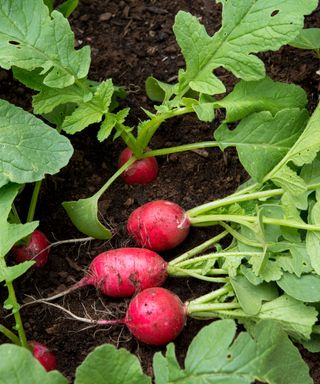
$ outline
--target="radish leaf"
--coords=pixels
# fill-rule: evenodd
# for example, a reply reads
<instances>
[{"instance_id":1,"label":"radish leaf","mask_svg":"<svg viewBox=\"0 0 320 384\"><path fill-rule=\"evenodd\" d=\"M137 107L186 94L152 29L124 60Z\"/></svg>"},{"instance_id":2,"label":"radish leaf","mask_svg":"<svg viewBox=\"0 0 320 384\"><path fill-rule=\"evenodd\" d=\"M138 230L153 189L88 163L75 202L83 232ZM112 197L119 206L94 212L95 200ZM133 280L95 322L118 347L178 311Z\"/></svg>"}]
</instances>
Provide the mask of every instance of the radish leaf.
<instances>
[{"instance_id":1,"label":"radish leaf","mask_svg":"<svg viewBox=\"0 0 320 384\"><path fill-rule=\"evenodd\" d=\"M76 373L75 384L122 384L126 383L135 384L151 384L151 378L143 374L138 358L122 348L118 349L112 345L106 344L96 348L93 352L91 352L77 369Z\"/></svg>"},{"instance_id":2,"label":"radish leaf","mask_svg":"<svg viewBox=\"0 0 320 384\"><path fill-rule=\"evenodd\" d=\"M185 361L185 369L181 369L177 361L173 344L168 345L165 357L159 352L155 354L153 363L155 372L156 384L167 384L172 383L193 384L217 383L222 384L249 384L257 380L264 383L275 384L299 384L303 382L311 384L312 380L308 373L308 367L303 361L297 350L284 332L271 321L264 321L259 323L254 330L254 338L246 332L242 332L236 337L236 326L233 320L219 320L203 328L193 340L189 347Z\"/></svg>"},{"instance_id":3,"label":"radish leaf","mask_svg":"<svg viewBox=\"0 0 320 384\"><path fill-rule=\"evenodd\" d=\"M3 100L0 100L0 186L8 182L25 183L41 180L47 174L54 174L67 164L73 152L73 149L68 139L29 113Z\"/></svg>"},{"instance_id":4,"label":"radish leaf","mask_svg":"<svg viewBox=\"0 0 320 384\"><path fill-rule=\"evenodd\" d=\"M308 29L303 29L297 37L292 41L290 43L291 46L302 49L306 49L319 50L320 48L320 28L310 28Z\"/></svg>"}]
</instances>

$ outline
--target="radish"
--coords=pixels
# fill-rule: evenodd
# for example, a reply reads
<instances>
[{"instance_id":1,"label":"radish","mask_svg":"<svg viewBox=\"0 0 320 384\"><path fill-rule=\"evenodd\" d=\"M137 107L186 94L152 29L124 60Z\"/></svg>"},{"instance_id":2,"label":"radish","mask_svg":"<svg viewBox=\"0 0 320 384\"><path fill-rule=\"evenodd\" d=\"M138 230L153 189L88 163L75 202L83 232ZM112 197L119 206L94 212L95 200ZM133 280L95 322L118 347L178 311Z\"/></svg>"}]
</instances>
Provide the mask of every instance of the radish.
<instances>
[{"instance_id":1,"label":"radish","mask_svg":"<svg viewBox=\"0 0 320 384\"><path fill-rule=\"evenodd\" d=\"M49 247L49 242L45 235L39 230L35 230L31 235L29 242L25 245L15 246L12 250L15 256L16 262L19 263L29 260L35 260L35 266L39 268L44 266L47 262L49 253L48 245Z\"/></svg>"},{"instance_id":2,"label":"radish","mask_svg":"<svg viewBox=\"0 0 320 384\"><path fill-rule=\"evenodd\" d=\"M29 342L30 347L31 345L33 355L45 369L46 371L50 371L56 369L57 364L55 355L44 345L40 343L35 341L33 341Z\"/></svg>"},{"instance_id":3,"label":"radish","mask_svg":"<svg viewBox=\"0 0 320 384\"><path fill-rule=\"evenodd\" d=\"M125 183L130 185L135 184L146 184L150 183L156 179L158 174L158 167L157 160L153 157L150 157L138 160L137 160L125 171L121 175ZM118 169L122 166L133 156L133 152L130 148L126 148L121 152L118 163Z\"/></svg>"},{"instance_id":4,"label":"radish","mask_svg":"<svg viewBox=\"0 0 320 384\"><path fill-rule=\"evenodd\" d=\"M63 296L77 289L85 286L92 285L99 289L102 294L113 297L128 297L142 290L150 287L159 286L164 282L167 276L167 263L156 253L147 249L135 248L120 248L101 253L95 257L88 268L88 273L79 281L68 289L45 300L50 301Z\"/></svg>"},{"instance_id":5,"label":"radish","mask_svg":"<svg viewBox=\"0 0 320 384\"><path fill-rule=\"evenodd\" d=\"M189 232L190 224L189 219L185 211L178 204L164 200L157 200L145 204L132 212L128 219L127 228L128 232L139 246L145 247L157 251L163 251L171 249L180 244L187 236Z\"/></svg>"},{"instance_id":6,"label":"radish","mask_svg":"<svg viewBox=\"0 0 320 384\"><path fill-rule=\"evenodd\" d=\"M181 332L186 322L187 312L186 307L177 296L168 290L160 287L155 287L144 290L135 296L131 301L127 310L124 322L132 334L139 340L147 344L154 345L163 345L175 339Z\"/></svg>"}]
</instances>

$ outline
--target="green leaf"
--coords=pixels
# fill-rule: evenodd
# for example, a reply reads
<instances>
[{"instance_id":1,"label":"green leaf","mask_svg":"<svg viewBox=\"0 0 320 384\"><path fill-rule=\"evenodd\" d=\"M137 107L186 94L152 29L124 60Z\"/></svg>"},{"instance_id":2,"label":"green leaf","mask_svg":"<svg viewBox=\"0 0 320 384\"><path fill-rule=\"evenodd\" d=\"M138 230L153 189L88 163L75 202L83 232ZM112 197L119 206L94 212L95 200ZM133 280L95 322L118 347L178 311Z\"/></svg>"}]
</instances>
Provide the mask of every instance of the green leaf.
<instances>
[{"instance_id":1,"label":"green leaf","mask_svg":"<svg viewBox=\"0 0 320 384\"><path fill-rule=\"evenodd\" d=\"M147 95L152 101L160 102L164 101L169 100L176 90L177 85L175 83L174 85L165 83L158 80L152 76L149 76L146 81L145 83L145 87Z\"/></svg>"},{"instance_id":2,"label":"green leaf","mask_svg":"<svg viewBox=\"0 0 320 384\"><path fill-rule=\"evenodd\" d=\"M297 37L292 41L289 44L294 47L302 49L308 49L315 50L320 49L320 28L310 28L308 29L303 29Z\"/></svg>"},{"instance_id":3,"label":"green leaf","mask_svg":"<svg viewBox=\"0 0 320 384\"><path fill-rule=\"evenodd\" d=\"M0 383L3 384L68 384L67 379L57 371L46 372L42 365L34 358L29 350L25 348L11 344L2 344L0 347Z\"/></svg>"},{"instance_id":4,"label":"green leaf","mask_svg":"<svg viewBox=\"0 0 320 384\"><path fill-rule=\"evenodd\" d=\"M274 323L279 325L284 331L297 340L305 340L309 339L312 331L312 328L317 320L317 312L314 307L306 305L302 302L284 294L284 295L263 304L259 313L251 318L249 316L245 322L246 326L250 326L250 321L257 322L261 320L272 320Z\"/></svg>"},{"instance_id":5,"label":"green leaf","mask_svg":"<svg viewBox=\"0 0 320 384\"><path fill-rule=\"evenodd\" d=\"M311 264L315 272L320 276L320 233L315 231L307 231L306 238L306 249L308 254L310 258ZM320 203L319 201L314 204L311 210L309 224L315 224L320 225Z\"/></svg>"},{"instance_id":6,"label":"green leaf","mask_svg":"<svg viewBox=\"0 0 320 384\"><path fill-rule=\"evenodd\" d=\"M43 82L45 77L45 75L41 73L41 69L37 69L30 71L21 68L15 67L13 65L12 70L13 74L16 79L29 88L34 89L32 90L40 91L44 86Z\"/></svg>"},{"instance_id":7,"label":"green leaf","mask_svg":"<svg viewBox=\"0 0 320 384\"><path fill-rule=\"evenodd\" d=\"M81 131L89 125L95 123L97 123L101 121L104 114L108 113L114 90L111 78L107 80L102 82L97 88L90 102L85 102L79 103L76 109L71 115L66 117L62 126L62 129L69 134L73 134Z\"/></svg>"},{"instance_id":8,"label":"green leaf","mask_svg":"<svg viewBox=\"0 0 320 384\"><path fill-rule=\"evenodd\" d=\"M16 279L21 276L35 264L35 261L26 261L16 265L7 267L4 271L0 269L0 282L4 281L8 282L12 282Z\"/></svg>"},{"instance_id":9,"label":"green leaf","mask_svg":"<svg viewBox=\"0 0 320 384\"><path fill-rule=\"evenodd\" d=\"M225 384L250 384L256 380L271 384L291 384L312 383L307 366L303 361L298 351L290 341L284 332L271 321L263 321L256 326L254 339L246 332L241 333L236 337L236 326L233 320L219 320L201 329L190 345L185 362L185 369L180 368L176 360L173 343L168 345L166 356L162 356L160 352L156 353L154 357L155 384L172 384L176 383L187 384L206 384L210 383Z\"/></svg>"},{"instance_id":10,"label":"green leaf","mask_svg":"<svg viewBox=\"0 0 320 384\"><path fill-rule=\"evenodd\" d=\"M199 22L197 18L181 11L177 14L174 26L174 32L186 62L186 70L179 73L180 92L183 93L189 85L193 90L207 94L221 93L225 91L224 84L211 72L222 65L238 77L248 81L257 80L265 76L265 71L263 63L254 53L270 50L276 50L294 39L303 27L304 15L311 13L317 6L317 0L303 0L298 3L294 0L287 0L269 4L262 0L242 0L240 4L238 0L219 0L223 6L223 23L221 28L212 38L208 35L205 29Z\"/></svg>"},{"instance_id":11,"label":"green leaf","mask_svg":"<svg viewBox=\"0 0 320 384\"><path fill-rule=\"evenodd\" d=\"M54 0L43 0L44 4L48 7L50 13L53 11L54 7Z\"/></svg>"},{"instance_id":12,"label":"green leaf","mask_svg":"<svg viewBox=\"0 0 320 384\"><path fill-rule=\"evenodd\" d=\"M60 4L58 8L57 8L67 19L77 7L79 2L79 0L66 0L64 3Z\"/></svg>"},{"instance_id":13,"label":"green leaf","mask_svg":"<svg viewBox=\"0 0 320 384\"><path fill-rule=\"evenodd\" d=\"M100 198L94 195L92 197L76 201L72 201L64 202L62 204L72 222L79 231L89 236L99 239L104 240L112 238L112 233L105 226L101 224L97 217L98 209L98 199Z\"/></svg>"},{"instance_id":14,"label":"green leaf","mask_svg":"<svg viewBox=\"0 0 320 384\"><path fill-rule=\"evenodd\" d=\"M289 84L273 81L267 77L266 78L258 81L253 81L249 82L245 81L241 81L234 87L233 91L224 98L214 103L215 107L226 108L226 117L225 122L232 122L240 120L249 115L255 112L266 111L270 111L273 116L282 109L291 108L298 108L302 109L306 106L307 100L305 91L300 87L293 84Z\"/></svg>"},{"instance_id":15,"label":"green leaf","mask_svg":"<svg viewBox=\"0 0 320 384\"><path fill-rule=\"evenodd\" d=\"M77 104L69 103L68 104L64 104L60 105L55 108L50 112L43 115L43 117L51 123L53 124L60 129L64 120L66 116L70 115L75 109Z\"/></svg>"},{"instance_id":16,"label":"green leaf","mask_svg":"<svg viewBox=\"0 0 320 384\"><path fill-rule=\"evenodd\" d=\"M69 140L31 114L3 100L0 100L0 187L9 181L19 183L33 182L41 179L47 174L54 174L67 164L73 152L73 149Z\"/></svg>"},{"instance_id":17,"label":"green leaf","mask_svg":"<svg viewBox=\"0 0 320 384\"><path fill-rule=\"evenodd\" d=\"M309 303L316 302L320 302L320 276L314 275L309 274L298 277L294 275L288 273L284 273L281 279L276 282L282 290L288 295L298 300Z\"/></svg>"},{"instance_id":18,"label":"green leaf","mask_svg":"<svg viewBox=\"0 0 320 384\"><path fill-rule=\"evenodd\" d=\"M275 285L271 283L263 283L258 285L254 285L249 282L246 277L239 275L235 277L230 279L230 281L235 292L238 300L241 306L245 313L249 315L256 315L260 311L263 301L269 301L274 299L279 296Z\"/></svg>"},{"instance_id":19,"label":"green leaf","mask_svg":"<svg viewBox=\"0 0 320 384\"><path fill-rule=\"evenodd\" d=\"M67 21L60 12L53 11L50 17L48 8L44 4L42 0L35 0L27 2L23 0L2 0L0 3L0 65L7 70L14 66L31 71L37 68L42 68L42 74L45 74L44 82L48 87L61 88L71 85L78 79L85 77L88 73L90 62L90 50L88 46L78 50L74 50L74 36Z\"/></svg>"},{"instance_id":20,"label":"green leaf","mask_svg":"<svg viewBox=\"0 0 320 384\"><path fill-rule=\"evenodd\" d=\"M143 374L138 358L124 349L117 349L112 345L106 344L96 348L95 350L88 355L81 365L77 368L76 373L75 384L122 384L126 383L135 384L151 384L151 378Z\"/></svg>"},{"instance_id":21,"label":"green leaf","mask_svg":"<svg viewBox=\"0 0 320 384\"><path fill-rule=\"evenodd\" d=\"M308 117L308 113L304 110L294 109L285 109L280 111L274 116L268 111L256 113L246 117L238 124L237 128L231 131L223 124L216 130L214 135L222 150L231 146L236 146L240 161L252 178L261 182L265 175L273 169L286 154L299 137L304 127Z\"/></svg>"},{"instance_id":22,"label":"green leaf","mask_svg":"<svg viewBox=\"0 0 320 384\"><path fill-rule=\"evenodd\" d=\"M213 98L207 95L201 95L199 101L199 102L193 104L192 107L200 121L208 122L212 122L213 121L215 117L214 106Z\"/></svg>"},{"instance_id":23,"label":"green leaf","mask_svg":"<svg viewBox=\"0 0 320 384\"><path fill-rule=\"evenodd\" d=\"M0 188L0 231L1 235L0 242L0 257L4 257L10 250L17 241L27 236L33 232L36 228L38 226L38 222L33 222L25 224L8 224L7 219L11 210L13 202L18 193L20 186L16 184L10 183ZM0 279L4 279L9 278L10 271L5 270L1 270L0 275ZM13 276L16 272L13 268ZM16 271L18 273L19 268ZM23 266L20 268L24 268Z\"/></svg>"},{"instance_id":24,"label":"green leaf","mask_svg":"<svg viewBox=\"0 0 320 384\"><path fill-rule=\"evenodd\" d=\"M310 164L315 158L320 149L320 103L316 108L309 120L306 127L292 147L287 153L285 157L274 167L264 179L264 181L274 178L276 176L277 172L281 172L281 168L287 165L287 163L292 162L296 165L300 167L306 164Z\"/></svg>"},{"instance_id":25,"label":"green leaf","mask_svg":"<svg viewBox=\"0 0 320 384\"><path fill-rule=\"evenodd\" d=\"M110 135L114 127L115 128L117 124L117 123L122 124L123 124L128 114L130 109L126 108L114 114L109 112L105 116L105 118L101 125L97 136L99 141L101 142L107 139Z\"/></svg>"}]
</instances>

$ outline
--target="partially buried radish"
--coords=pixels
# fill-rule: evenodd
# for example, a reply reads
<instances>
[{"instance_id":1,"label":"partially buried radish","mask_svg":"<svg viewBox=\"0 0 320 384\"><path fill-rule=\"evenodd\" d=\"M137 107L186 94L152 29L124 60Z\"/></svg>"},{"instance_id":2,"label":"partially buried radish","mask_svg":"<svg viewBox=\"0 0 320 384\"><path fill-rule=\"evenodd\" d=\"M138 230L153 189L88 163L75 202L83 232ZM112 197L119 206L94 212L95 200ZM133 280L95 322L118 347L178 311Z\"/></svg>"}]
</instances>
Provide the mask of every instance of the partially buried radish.
<instances>
[{"instance_id":1,"label":"partially buried radish","mask_svg":"<svg viewBox=\"0 0 320 384\"><path fill-rule=\"evenodd\" d=\"M125 171L121 175L123 179L126 184L146 184L150 183L156 179L158 174L158 166L157 161L154 157L142 158L144 159L137 160ZM119 168L127 162L133 155L133 153L130 148L125 148L121 153L119 159L118 166Z\"/></svg>"},{"instance_id":2,"label":"partially buried radish","mask_svg":"<svg viewBox=\"0 0 320 384\"><path fill-rule=\"evenodd\" d=\"M125 324L133 335L141 342L152 345L164 345L175 339L180 333L185 326L187 315L187 307L179 298L179 297L167 289L159 287L153 287L145 290L136 295L131 301L129 305L124 319L114 320L98 320L96 321L77 318L83 321L93 323L100 325L110 325Z\"/></svg>"},{"instance_id":3,"label":"partially buried radish","mask_svg":"<svg viewBox=\"0 0 320 384\"><path fill-rule=\"evenodd\" d=\"M92 285L99 289L102 294L113 297L129 297L140 291L150 287L160 286L165 280L167 276L167 262L155 252L146 249L136 248L120 248L101 253L94 258L89 267L86 276L68 289L45 300L49 301L53 300L84 286Z\"/></svg>"},{"instance_id":4,"label":"partially buried radish","mask_svg":"<svg viewBox=\"0 0 320 384\"><path fill-rule=\"evenodd\" d=\"M43 267L47 263L49 252L47 248L50 244L46 236L39 230L35 230L31 235L28 243L24 245L15 246L12 251L15 256L16 262L20 263L29 260L35 260L35 267Z\"/></svg>"},{"instance_id":5,"label":"partially buried radish","mask_svg":"<svg viewBox=\"0 0 320 384\"><path fill-rule=\"evenodd\" d=\"M172 202L164 200L157 200L145 204L133 211L129 217L127 225L128 232L133 238L138 245L150 249L157 251L163 251L171 249L180 244L188 235L190 224L187 214L180 206Z\"/></svg>"},{"instance_id":6,"label":"partially buried radish","mask_svg":"<svg viewBox=\"0 0 320 384\"><path fill-rule=\"evenodd\" d=\"M31 346L33 355L45 369L46 371L50 371L56 369L57 364L56 363L56 358L54 354L44 345L36 341L32 341L28 343Z\"/></svg>"}]
</instances>

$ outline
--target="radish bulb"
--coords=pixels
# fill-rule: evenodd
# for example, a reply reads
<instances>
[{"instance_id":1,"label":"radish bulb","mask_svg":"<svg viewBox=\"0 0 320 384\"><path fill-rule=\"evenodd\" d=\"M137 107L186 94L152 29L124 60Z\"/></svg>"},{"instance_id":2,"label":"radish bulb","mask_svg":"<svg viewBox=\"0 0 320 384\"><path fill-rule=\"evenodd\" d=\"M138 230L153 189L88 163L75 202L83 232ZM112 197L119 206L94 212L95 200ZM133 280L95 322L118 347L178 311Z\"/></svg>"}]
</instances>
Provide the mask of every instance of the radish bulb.
<instances>
[{"instance_id":1,"label":"radish bulb","mask_svg":"<svg viewBox=\"0 0 320 384\"><path fill-rule=\"evenodd\" d=\"M137 160L125 171L123 172L121 176L126 184L132 185L133 184L149 184L157 178L158 174L158 166L157 161L155 157L150 157L138 160ZM126 148L121 152L118 163L118 168L124 165L133 155L133 153L130 148Z\"/></svg>"},{"instance_id":2,"label":"radish bulb","mask_svg":"<svg viewBox=\"0 0 320 384\"><path fill-rule=\"evenodd\" d=\"M43 344L40 343L36 341L33 341L29 342L30 347L31 345L33 355L45 369L46 371L50 371L56 369L57 364L55 355Z\"/></svg>"},{"instance_id":3,"label":"radish bulb","mask_svg":"<svg viewBox=\"0 0 320 384\"><path fill-rule=\"evenodd\" d=\"M129 217L127 224L127 229L129 234L139 246L158 251L170 250L180 244L188 235L190 226L190 221L185 211L178 205L172 202L164 200L157 200L145 204L133 211Z\"/></svg>"}]
</instances>

